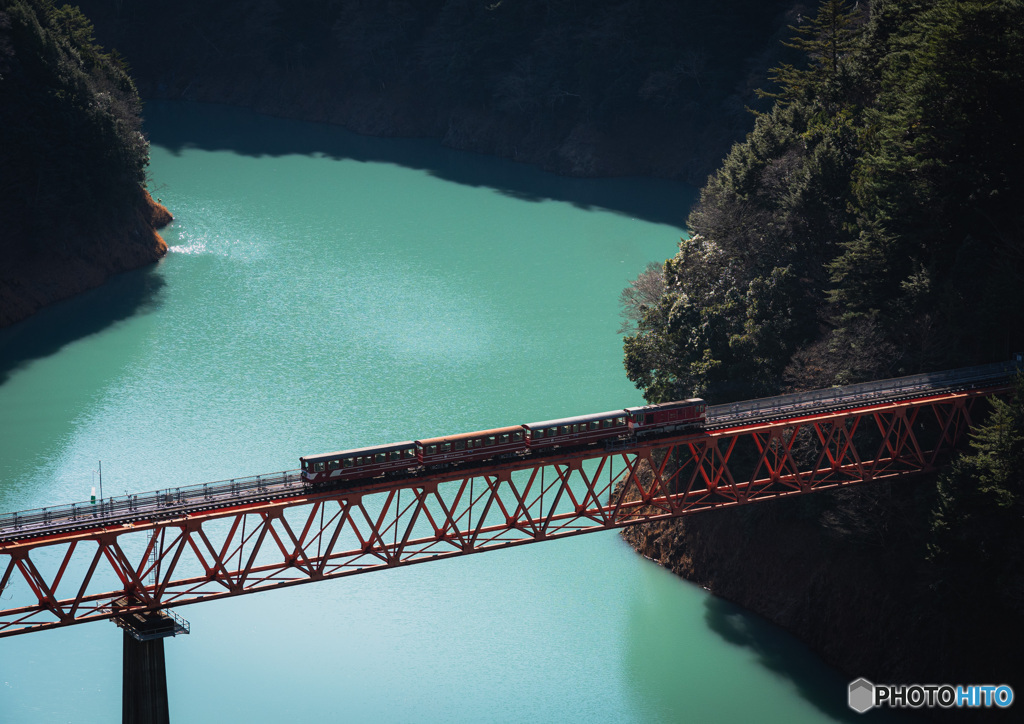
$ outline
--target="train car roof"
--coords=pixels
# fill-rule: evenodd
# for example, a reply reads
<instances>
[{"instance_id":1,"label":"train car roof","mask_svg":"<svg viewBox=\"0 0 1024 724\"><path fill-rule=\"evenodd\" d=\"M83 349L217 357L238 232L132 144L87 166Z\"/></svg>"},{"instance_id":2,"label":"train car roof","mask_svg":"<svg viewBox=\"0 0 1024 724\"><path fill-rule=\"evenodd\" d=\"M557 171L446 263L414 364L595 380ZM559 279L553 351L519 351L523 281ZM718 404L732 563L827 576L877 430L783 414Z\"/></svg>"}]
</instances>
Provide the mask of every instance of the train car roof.
<instances>
[{"instance_id":1,"label":"train car roof","mask_svg":"<svg viewBox=\"0 0 1024 724\"><path fill-rule=\"evenodd\" d=\"M531 429L552 427L558 425L575 424L592 421L624 416L625 410L621 409L600 413L596 413L568 418L557 419L540 422L528 423L522 426Z\"/></svg>"},{"instance_id":2,"label":"train car roof","mask_svg":"<svg viewBox=\"0 0 1024 724\"><path fill-rule=\"evenodd\" d=\"M666 403L626 408L626 411L632 414L636 412L649 411L661 409L669 409L697 404L702 404L706 401L700 398L689 398L691 399L670 402Z\"/></svg>"},{"instance_id":3,"label":"train car roof","mask_svg":"<svg viewBox=\"0 0 1024 724\"><path fill-rule=\"evenodd\" d=\"M438 444L476 438L478 437L517 432L522 432L524 426L520 425L512 426L473 432L421 440L415 442L422 445L431 444Z\"/></svg>"},{"instance_id":4,"label":"train car roof","mask_svg":"<svg viewBox=\"0 0 1024 724\"><path fill-rule=\"evenodd\" d=\"M387 445L374 446L305 456L300 457L300 460L307 460L332 459L336 458L369 453L384 452L412 447L416 444L413 440L404 442L387 444Z\"/></svg>"}]
</instances>

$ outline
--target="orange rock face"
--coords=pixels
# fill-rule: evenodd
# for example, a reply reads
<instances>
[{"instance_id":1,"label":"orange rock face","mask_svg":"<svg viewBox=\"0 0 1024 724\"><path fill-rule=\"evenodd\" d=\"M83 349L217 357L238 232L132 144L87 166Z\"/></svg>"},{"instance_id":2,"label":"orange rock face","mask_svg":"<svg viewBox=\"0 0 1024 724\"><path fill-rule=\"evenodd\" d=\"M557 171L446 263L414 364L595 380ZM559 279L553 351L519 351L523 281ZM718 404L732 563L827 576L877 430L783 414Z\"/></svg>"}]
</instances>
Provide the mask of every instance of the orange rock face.
<instances>
[{"instance_id":1,"label":"orange rock face","mask_svg":"<svg viewBox=\"0 0 1024 724\"><path fill-rule=\"evenodd\" d=\"M173 220L173 216L169 210L163 205L151 197L148 191L144 189L145 197L150 207L150 216L149 223L155 229L161 229L170 224Z\"/></svg>"},{"instance_id":2,"label":"orange rock face","mask_svg":"<svg viewBox=\"0 0 1024 724\"><path fill-rule=\"evenodd\" d=\"M104 232L44 255L21 256L0 268L0 327L4 327L29 317L43 307L100 285L116 274L138 268L157 261L167 253L167 244L157 231L170 223L174 218L167 208L153 199L144 188L135 211L118 220Z\"/></svg>"}]
</instances>

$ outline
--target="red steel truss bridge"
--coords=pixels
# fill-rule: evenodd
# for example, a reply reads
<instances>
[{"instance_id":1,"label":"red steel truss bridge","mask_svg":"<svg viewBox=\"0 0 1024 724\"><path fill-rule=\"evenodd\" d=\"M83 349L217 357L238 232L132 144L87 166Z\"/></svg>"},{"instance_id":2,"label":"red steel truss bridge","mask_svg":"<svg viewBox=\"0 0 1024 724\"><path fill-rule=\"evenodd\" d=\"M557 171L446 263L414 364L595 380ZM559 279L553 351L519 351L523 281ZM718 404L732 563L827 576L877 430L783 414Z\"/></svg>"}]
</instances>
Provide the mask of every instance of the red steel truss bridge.
<instances>
[{"instance_id":1,"label":"red steel truss bridge","mask_svg":"<svg viewBox=\"0 0 1024 724\"><path fill-rule=\"evenodd\" d=\"M310 489L294 471L2 515L0 524L0 637L110 618L121 620L166 608L648 522L702 511L937 470L982 413L985 397L1009 391L1018 362L902 378L709 407L705 429L665 438L598 447L556 450L554 454L500 461L433 474L364 481L357 486L330 490Z\"/></svg>"}]
</instances>

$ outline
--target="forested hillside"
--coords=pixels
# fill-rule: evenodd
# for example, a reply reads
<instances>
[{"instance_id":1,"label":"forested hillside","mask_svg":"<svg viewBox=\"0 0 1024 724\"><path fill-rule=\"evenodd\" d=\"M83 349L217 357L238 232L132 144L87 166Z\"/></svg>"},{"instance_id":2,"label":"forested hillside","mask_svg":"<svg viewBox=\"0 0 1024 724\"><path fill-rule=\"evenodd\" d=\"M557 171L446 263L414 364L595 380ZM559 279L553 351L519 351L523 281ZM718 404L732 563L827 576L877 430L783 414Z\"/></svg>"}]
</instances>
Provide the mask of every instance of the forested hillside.
<instances>
[{"instance_id":1,"label":"forested hillside","mask_svg":"<svg viewBox=\"0 0 1024 724\"><path fill-rule=\"evenodd\" d=\"M700 184L732 143L749 130L751 119L744 106L759 103L753 91L782 48L775 37L802 7L791 0L499 0L392 0L314 0L292 3L275 0L124 0L116 3L86 0L81 5L104 42L120 49L129 60L143 96L231 103L266 113L336 123L367 134L434 136L454 147L500 155L575 175L646 174L684 178Z\"/></svg>"},{"instance_id":2,"label":"forested hillside","mask_svg":"<svg viewBox=\"0 0 1024 724\"><path fill-rule=\"evenodd\" d=\"M626 372L652 402L700 395L716 402L999 360L1024 349L1024 151L1019 114L1024 105L1024 4L1018 0L875 0L871 4L826 0L815 15L794 26L789 46L803 54L803 61L777 66L765 94L775 101L707 183L688 221L693 233L662 269L648 269L624 295L631 333L624 339ZM881 485L822 496L774 509L696 519L634 536L635 542L686 574L798 631L833 660L868 676L952 675L959 670L994 677L1023 674L1019 666L1005 665L1023 637L1018 615L1024 602L1020 580L1005 573L1020 566L1024 491L1019 448L987 444L942 483ZM995 636L970 610L1014 622ZM1014 417L1003 409L1000 429L1020 431L1020 400ZM973 472L992 468L1004 471L996 490ZM751 575L752 560L728 552L757 550L764 576ZM967 575L972 559L986 576ZM985 529L1000 542L981 543Z\"/></svg>"},{"instance_id":3,"label":"forested hillside","mask_svg":"<svg viewBox=\"0 0 1024 724\"><path fill-rule=\"evenodd\" d=\"M16 321L44 304L101 283L110 273L125 270L159 258L167 248L154 230L154 225L167 222L167 211L154 205L144 188L149 146L141 131L140 106L136 90L121 61L93 42L91 24L75 7L56 7L47 0L0 0L0 260L0 326Z\"/></svg>"},{"instance_id":4,"label":"forested hillside","mask_svg":"<svg viewBox=\"0 0 1024 724\"><path fill-rule=\"evenodd\" d=\"M771 393L787 387L818 386L1006 358L1024 345L1024 307L1019 300L1024 274L1024 146L1020 139L1019 109L1024 107L1024 6L1017 2L922 2L875 0L871 12L853 11L840 1L825 3L820 16L797 26L797 45L809 55L805 67L780 66L774 108L760 117L745 143L736 145L704 189L688 221L694 235L665 267L665 295L643 315L638 333L626 339L626 370L652 401L699 393L721 401Z\"/></svg>"}]
</instances>

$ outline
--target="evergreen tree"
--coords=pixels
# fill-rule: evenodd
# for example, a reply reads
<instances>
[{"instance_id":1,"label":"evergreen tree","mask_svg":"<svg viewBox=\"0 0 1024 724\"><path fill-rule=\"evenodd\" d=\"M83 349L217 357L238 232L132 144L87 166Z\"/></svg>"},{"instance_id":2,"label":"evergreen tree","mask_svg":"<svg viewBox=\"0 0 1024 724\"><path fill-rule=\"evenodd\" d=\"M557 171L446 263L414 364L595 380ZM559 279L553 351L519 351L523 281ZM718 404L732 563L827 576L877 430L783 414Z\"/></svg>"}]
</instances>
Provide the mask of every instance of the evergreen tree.
<instances>
[{"instance_id":1,"label":"evergreen tree","mask_svg":"<svg viewBox=\"0 0 1024 724\"><path fill-rule=\"evenodd\" d=\"M857 163L854 186L857 233L830 267L833 277L832 300L846 318L878 315L899 345L922 352L910 367L948 366L971 358L1004 356L1019 343L1024 317L1014 291L1024 279L1022 260L1024 212L1018 201L1024 196L1024 149L1018 141L1019 108L1024 106L1024 4L1018 0L941 0L929 8L903 14L901 28L886 27L885 40L871 40L881 68L877 100L865 111L864 150Z\"/></svg>"},{"instance_id":2,"label":"evergreen tree","mask_svg":"<svg viewBox=\"0 0 1024 724\"><path fill-rule=\"evenodd\" d=\"M1001 602L1009 609L1017 611L1024 600L1024 572L1020 567L1024 549L1021 524L1024 519L1024 373L1017 377L1015 392L1009 402L993 397L993 409L985 423L974 430L971 439L971 453L960 455L938 481L938 502L933 513L932 538L929 544L929 558L945 568L944 576L950 587L965 592L970 599L982 597Z\"/></svg>"},{"instance_id":3,"label":"evergreen tree","mask_svg":"<svg viewBox=\"0 0 1024 724\"><path fill-rule=\"evenodd\" d=\"M847 57L857 46L860 35L858 26L862 20L858 5L851 9L845 0L824 0L815 16L798 25L788 27L797 35L784 46L800 51L807 67L797 67L786 62L773 69L769 78L780 86L779 92L758 91L761 97L775 98L781 104L811 100L833 103L844 98L848 92L852 77Z\"/></svg>"}]
</instances>

